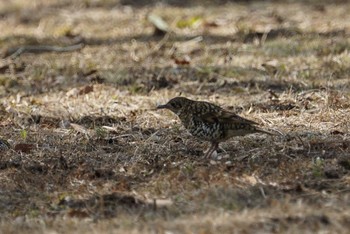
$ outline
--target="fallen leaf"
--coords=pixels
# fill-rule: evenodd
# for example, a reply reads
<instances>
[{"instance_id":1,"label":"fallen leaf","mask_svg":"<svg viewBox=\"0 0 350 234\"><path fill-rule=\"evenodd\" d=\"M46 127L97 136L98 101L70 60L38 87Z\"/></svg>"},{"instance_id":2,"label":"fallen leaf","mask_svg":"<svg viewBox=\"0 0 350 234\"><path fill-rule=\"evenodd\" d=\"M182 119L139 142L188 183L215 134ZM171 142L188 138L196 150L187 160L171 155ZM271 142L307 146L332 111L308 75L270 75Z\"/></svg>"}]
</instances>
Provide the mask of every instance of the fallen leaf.
<instances>
[{"instance_id":1,"label":"fallen leaf","mask_svg":"<svg viewBox=\"0 0 350 234\"><path fill-rule=\"evenodd\" d=\"M85 218L89 217L89 214L85 211L83 210L73 209L69 211L68 214L69 217L84 218Z\"/></svg>"},{"instance_id":2,"label":"fallen leaf","mask_svg":"<svg viewBox=\"0 0 350 234\"><path fill-rule=\"evenodd\" d=\"M183 28L194 28L198 27L201 23L202 21L202 17L198 16L193 16L195 17L192 17L188 19L183 19L178 21L176 25L177 27L182 29Z\"/></svg>"},{"instance_id":3,"label":"fallen leaf","mask_svg":"<svg viewBox=\"0 0 350 234\"><path fill-rule=\"evenodd\" d=\"M204 24L204 27L218 27L219 25L217 22L213 21L209 22L205 22Z\"/></svg>"},{"instance_id":4,"label":"fallen leaf","mask_svg":"<svg viewBox=\"0 0 350 234\"><path fill-rule=\"evenodd\" d=\"M25 153L30 153L35 147L35 145L33 144L20 143L16 145L15 145L14 149L15 151L19 151Z\"/></svg>"},{"instance_id":5,"label":"fallen leaf","mask_svg":"<svg viewBox=\"0 0 350 234\"><path fill-rule=\"evenodd\" d=\"M217 20L206 21L208 20L204 21L203 26L206 27L218 27L223 26L227 24L227 20L221 19L215 19Z\"/></svg>"},{"instance_id":6,"label":"fallen leaf","mask_svg":"<svg viewBox=\"0 0 350 234\"><path fill-rule=\"evenodd\" d=\"M277 60L273 60L269 61L260 65L263 67L264 67L265 71L270 74L276 74L278 70L278 64Z\"/></svg>"},{"instance_id":7,"label":"fallen leaf","mask_svg":"<svg viewBox=\"0 0 350 234\"><path fill-rule=\"evenodd\" d=\"M154 33L155 36L162 36L169 32L170 31L169 28L168 24L159 16L153 14L149 14L151 15L148 15L147 19L154 27L155 28Z\"/></svg>"},{"instance_id":8,"label":"fallen leaf","mask_svg":"<svg viewBox=\"0 0 350 234\"><path fill-rule=\"evenodd\" d=\"M94 88L93 89L93 85L88 85L84 87L79 90L78 95L82 95L87 94L91 92L93 92Z\"/></svg>"},{"instance_id":9,"label":"fallen leaf","mask_svg":"<svg viewBox=\"0 0 350 234\"><path fill-rule=\"evenodd\" d=\"M9 68L9 65L7 64L0 66L0 74L4 74Z\"/></svg>"},{"instance_id":10,"label":"fallen leaf","mask_svg":"<svg viewBox=\"0 0 350 234\"><path fill-rule=\"evenodd\" d=\"M185 56L181 58L173 58L175 63L175 64L180 65L189 65L191 60L189 56L185 55L187 56Z\"/></svg>"},{"instance_id":11,"label":"fallen leaf","mask_svg":"<svg viewBox=\"0 0 350 234\"><path fill-rule=\"evenodd\" d=\"M92 131L80 125L72 123L70 123L70 125L73 129L79 133L81 133L90 137L93 135Z\"/></svg>"},{"instance_id":12,"label":"fallen leaf","mask_svg":"<svg viewBox=\"0 0 350 234\"><path fill-rule=\"evenodd\" d=\"M97 69L93 69L88 71L84 73L83 72L83 76L87 77L95 74L96 72L97 74Z\"/></svg>"},{"instance_id":13,"label":"fallen leaf","mask_svg":"<svg viewBox=\"0 0 350 234\"><path fill-rule=\"evenodd\" d=\"M79 92L80 91L76 88L74 88L70 90L66 93L66 96L70 97L77 96Z\"/></svg>"},{"instance_id":14,"label":"fallen leaf","mask_svg":"<svg viewBox=\"0 0 350 234\"><path fill-rule=\"evenodd\" d=\"M153 205L154 210L155 209L159 208L168 207L173 205L173 201L170 199L150 199L146 200L146 203L150 205Z\"/></svg>"},{"instance_id":15,"label":"fallen leaf","mask_svg":"<svg viewBox=\"0 0 350 234\"><path fill-rule=\"evenodd\" d=\"M344 132L336 130L335 130L330 133L333 135L344 135Z\"/></svg>"}]
</instances>

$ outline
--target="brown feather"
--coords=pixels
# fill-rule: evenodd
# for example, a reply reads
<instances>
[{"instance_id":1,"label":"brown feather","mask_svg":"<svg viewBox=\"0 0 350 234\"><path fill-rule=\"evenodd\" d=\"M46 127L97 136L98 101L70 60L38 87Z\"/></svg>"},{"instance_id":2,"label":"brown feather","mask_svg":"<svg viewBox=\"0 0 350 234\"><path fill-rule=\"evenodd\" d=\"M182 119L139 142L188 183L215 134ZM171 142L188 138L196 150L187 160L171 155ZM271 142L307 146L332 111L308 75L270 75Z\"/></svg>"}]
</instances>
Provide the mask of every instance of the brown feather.
<instances>
[{"instance_id":1,"label":"brown feather","mask_svg":"<svg viewBox=\"0 0 350 234\"><path fill-rule=\"evenodd\" d=\"M203 109L197 113L198 117L202 119L204 121L210 123L214 123L218 122L222 123L243 124L257 125L259 124L255 122L241 117L234 113L226 110L220 107L210 103L204 102L197 102L200 104L206 104L207 108L203 111Z\"/></svg>"}]
</instances>

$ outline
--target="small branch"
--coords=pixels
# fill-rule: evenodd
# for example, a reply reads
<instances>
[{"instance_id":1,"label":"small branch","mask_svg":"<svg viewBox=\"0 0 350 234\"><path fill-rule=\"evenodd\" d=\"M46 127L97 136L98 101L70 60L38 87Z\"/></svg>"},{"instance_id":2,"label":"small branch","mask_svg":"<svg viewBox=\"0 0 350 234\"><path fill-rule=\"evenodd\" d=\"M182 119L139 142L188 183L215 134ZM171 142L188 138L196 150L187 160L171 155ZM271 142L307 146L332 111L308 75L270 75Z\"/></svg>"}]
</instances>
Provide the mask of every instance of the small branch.
<instances>
[{"instance_id":1,"label":"small branch","mask_svg":"<svg viewBox=\"0 0 350 234\"><path fill-rule=\"evenodd\" d=\"M57 52L59 53L64 52L68 52L78 50L84 47L84 43L79 43L79 44L63 47L58 46L40 45L32 45L17 47L8 49L4 56L4 58L8 57L13 59L19 56L24 53L36 53L53 52Z\"/></svg>"}]
</instances>

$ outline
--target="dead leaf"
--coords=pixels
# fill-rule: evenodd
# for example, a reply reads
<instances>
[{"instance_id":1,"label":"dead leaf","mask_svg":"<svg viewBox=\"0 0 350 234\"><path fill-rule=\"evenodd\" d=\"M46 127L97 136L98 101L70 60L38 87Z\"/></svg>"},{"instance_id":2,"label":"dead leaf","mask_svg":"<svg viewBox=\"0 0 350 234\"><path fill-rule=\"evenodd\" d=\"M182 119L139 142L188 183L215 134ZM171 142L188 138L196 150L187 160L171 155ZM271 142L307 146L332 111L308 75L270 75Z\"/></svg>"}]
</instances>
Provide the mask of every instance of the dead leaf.
<instances>
[{"instance_id":1,"label":"dead leaf","mask_svg":"<svg viewBox=\"0 0 350 234\"><path fill-rule=\"evenodd\" d=\"M83 210L73 209L69 211L68 214L69 217L84 218L85 218L89 217L89 214L85 211Z\"/></svg>"},{"instance_id":2,"label":"dead leaf","mask_svg":"<svg viewBox=\"0 0 350 234\"><path fill-rule=\"evenodd\" d=\"M4 74L9 68L9 65L7 64L0 66L0 74Z\"/></svg>"},{"instance_id":3,"label":"dead leaf","mask_svg":"<svg viewBox=\"0 0 350 234\"><path fill-rule=\"evenodd\" d=\"M66 93L66 96L71 97L78 96L79 92L80 91L76 88L74 88L70 90Z\"/></svg>"},{"instance_id":4,"label":"dead leaf","mask_svg":"<svg viewBox=\"0 0 350 234\"><path fill-rule=\"evenodd\" d=\"M278 69L278 61L276 60L270 60L272 61L267 61L267 62L262 64L261 66L264 67L265 71L269 74L273 75L277 73Z\"/></svg>"},{"instance_id":5,"label":"dead leaf","mask_svg":"<svg viewBox=\"0 0 350 234\"><path fill-rule=\"evenodd\" d=\"M176 24L177 27L181 29L186 28L195 28L199 26L202 22L203 18L199 16L195 16L187 19L183 19L179 20Z\"/></svg>"},{"instance_id":6,"label":"dead leaf","mask_svg":"<svg viewBox=\"0 0 350 234\"><path fill-rule=\"evenodd\" d=\"M77 124L71 123L70 125L73 129L79 133L81 133L90 137L93 135L92 131L82 126Z\"/></svg>"},{"instance_id":7,"label":"dead leaf","mask_svg":"<svg viewBox=\"0 0 350 234\"><path fill-rule=\"evenodd\" d=\"M87 77L92 75L96 74L98 70L97 69L93 69L88 71L84 73L83 72L83 76Z\"/></svg>"},{"instance_id":8,"label":"dead leaf","mask_svg":"<svg viewBox=\"0 0 350 234\"><path fill-rule=\"evenodd\" d=\"M120 166L119 172L124 173L128 172L127 171L126 168L122 166L121 168Z\"/></svg>"},{"instance_id":9,"label":"dead leaf","mask_svg":"<svg viewBox=\"0 0 350 234\"><path fill-rule=\"evenodd\" d=\"M34 149L36 148L34 144L18 143L20 144L15 145L14 149L15 151L19 151L25 153L29 153Z\"/></svg>"},{"instance_id":10,"label":"dead leaf","mask_svg":"<svg viewBox=\"0 0 350 234\"><path fill-rule=\"evenodd\" d=\"M336 130L335 130L330 133L333 135L344 135L344 132Z\"/></svg>"},{"instance_id":11,"label":"dead leaf","mask_svg":"<svg viewBox=\"0 0 350 234\"><path fill-rule=\"evenodd\" d=\"M113 132L117 133L118 131L119 130L115 127L106 126L102 126L102 128L109 132Z\"/></svg>"},{"instance_id":12,"label":"dead leaf","mask_svg":"<svg viewBox=\"0 0 350 234\"><path fill-rule=\"evenodd\" d=\"M203 26L207 28L212 27L216 27L214 28L226 25L228 23L227 20L223 19L216 19L214 20L205 20L203 24Z\"/></svg>"},{"instance_id":13,"label":"dead leaf","mask_svg":"<svg viewBox=\"0 0 350 234\"><path fill-rule=\"evenodd\" d=\"M87 94L91 92L93 92L94 88L93 89L93 85L88 85L84 87L79 90L78 95L82 95Z\"/></svg>"},{"instance_id":14,"label":"dead leaf","mask_svg":"<svg viewBox=\"0 0 350 234\"><path fill-rule=\"evenodd\" d=\"M209 22L205 22L204 24L204 27L218 27L219 25L217 22L213 21Z\"/></svg>"},{"instance_id":15,"label":"dead leaf","mask_svg":"<svg viewBox=\"0 0 350 234\"><path fill-rule=\"evenodd\" d=\"M147 20L153 25L155 29L154 32L154 36L163 36L170 31L169 28L168 24L159 16L153 14L149 14L151 15L148 15Z\"/></svg>"},{"instance_id":16,"label":"dead leaf","mask_svg":"<svg viewBox=\"0 0 350 234\"><path fill-rule=\"evenodd\" d=\"M177 58L175 57L173 58L175 63L175 64L180 65L189 65L191 60L189 56L187 55L185 55L185 56L181 58Z\"/></svg>"},{"instance_id":17,"label":"dead leaf","mask_svg":"<svg viewBox=\"0 0 350 234\"><path fill-rule=\"evenodd\" d=\"M170 199L148 199L147 201L146 199L146 204L153 205L153 207L156 211L157 208L160 208L169 207L173 205L173 201Z\"/></svg>"}]
</instances>

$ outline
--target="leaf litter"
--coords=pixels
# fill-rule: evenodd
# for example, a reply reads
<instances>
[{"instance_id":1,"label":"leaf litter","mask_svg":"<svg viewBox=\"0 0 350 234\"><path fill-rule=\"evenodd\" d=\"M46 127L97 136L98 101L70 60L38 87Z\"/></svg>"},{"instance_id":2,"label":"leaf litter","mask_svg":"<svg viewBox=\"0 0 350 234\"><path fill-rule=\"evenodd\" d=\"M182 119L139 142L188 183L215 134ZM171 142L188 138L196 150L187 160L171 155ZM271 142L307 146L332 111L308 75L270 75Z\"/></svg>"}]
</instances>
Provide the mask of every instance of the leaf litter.
<instances>
[{"instance_id":1,"label":"leaf litter","mask_svg":"<svg viewBox=\"0 0 350 234\"><path fill-rule=\"evenodd\" d=\"M308 5L297 1L288 4L288 10L283 3L260 3L270 7L258 7L258 3L246 4L227 3L223 6L211 6L210 13L202 7L181 8L163 4L153 6L152 12L168 25L161 37L153 35L157 22L147 22L148 8L120 5L112 1L90 3L60 5L41 3L44 11L57 10L58 15L42 14L40 27L30 21L17 21L18 14L23 14L21 6L34 11L37 6L26 1L18 8L5 7L2 14L6 16L0 24L4 32L0 42L6 49L35 43L45 45L55 42L69 44L84 43L84 47L77 51L58 53L22 54L10 62L2 61L0 67L1 98L0 113L1 142L0 173L0 227L5 232L26 231L36 233L77 231L83 233L95 230L106 232L112 228L119 231L139 233L152 232L186 232L221 233L262 231L269 232L330 232L345 233L349 228L349 163L348 104L349 86L347 81L348 33L348 3ZM156 105L178 95L213 102L260 123L267 128L274 128L284 133L284 137L269 137L252 135L227 141L211 161L202 160L203 152L207 145L188 134L173 114L154 110ZM71 24L62 34L62 22ZM75 10L78 14L66 14Z\"/></svg>"}]
</instances>

